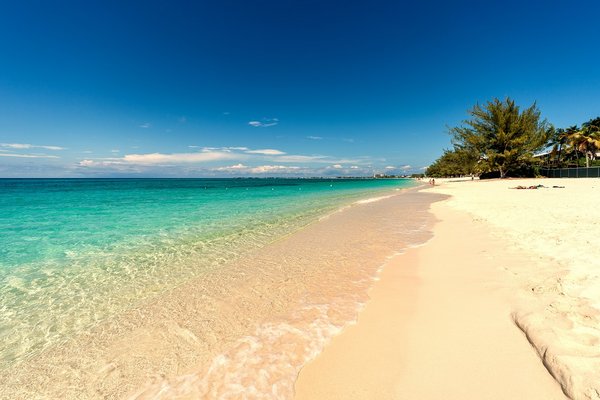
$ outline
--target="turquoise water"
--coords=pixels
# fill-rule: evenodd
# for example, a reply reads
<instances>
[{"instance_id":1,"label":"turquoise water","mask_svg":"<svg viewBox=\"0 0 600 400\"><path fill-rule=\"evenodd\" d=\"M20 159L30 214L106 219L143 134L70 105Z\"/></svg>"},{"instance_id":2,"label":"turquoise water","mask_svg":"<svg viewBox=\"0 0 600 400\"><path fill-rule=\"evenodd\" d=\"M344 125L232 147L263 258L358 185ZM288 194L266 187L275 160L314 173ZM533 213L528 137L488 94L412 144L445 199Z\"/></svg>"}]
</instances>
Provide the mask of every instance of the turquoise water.
<instances>
[{"instance_id":1,"label":"turquoise water","mask_svg":"<svg viewBox=\"0 0 600 400\"><path fill-rule=\"evenodd\" d=\"M0 368L9 366L91 327L98 322L205 272L220 268L227 262L290 232L345 204L382 192L413 185L410 180L225 179L144 179L26 180L4 179L0 181Z\"/></svg>"}]
</instances>

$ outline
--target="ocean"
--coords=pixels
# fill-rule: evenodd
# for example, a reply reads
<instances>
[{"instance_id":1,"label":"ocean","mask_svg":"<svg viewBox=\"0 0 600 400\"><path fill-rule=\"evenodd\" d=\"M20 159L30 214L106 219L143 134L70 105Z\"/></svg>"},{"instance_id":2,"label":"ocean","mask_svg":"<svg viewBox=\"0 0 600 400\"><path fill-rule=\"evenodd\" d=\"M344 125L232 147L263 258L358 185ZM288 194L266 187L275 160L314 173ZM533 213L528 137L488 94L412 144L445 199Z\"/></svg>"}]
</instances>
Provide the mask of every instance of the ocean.
<instances>
[{"instance_id":1,"label":"ocean","mask_svg":"<svg viewBox=\"0 0 600 400\"><path fill-rule=\"evenodd\" d=\"M230 262L283 237L340 208L362 199L414 185L411 180L357 179L0 179L0 369L7 369L90 330L96 325L160 296L170 290L208 273L216 274Z\"/></svg>"}]
</instances>

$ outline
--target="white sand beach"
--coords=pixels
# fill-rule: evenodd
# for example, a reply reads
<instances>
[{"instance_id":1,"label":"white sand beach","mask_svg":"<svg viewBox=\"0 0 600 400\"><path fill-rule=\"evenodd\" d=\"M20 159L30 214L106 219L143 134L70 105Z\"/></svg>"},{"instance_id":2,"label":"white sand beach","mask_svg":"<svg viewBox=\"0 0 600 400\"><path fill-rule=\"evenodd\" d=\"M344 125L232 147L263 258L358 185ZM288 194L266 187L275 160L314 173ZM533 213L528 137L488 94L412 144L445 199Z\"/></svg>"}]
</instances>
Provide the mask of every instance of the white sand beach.
<instances>
[{"instance_id":1,"label":"white sand beach","mask_svg":"<svg viewBox=\"0 0 600 400\"><path fill-rule=\"evenodd\" d=\"M424 191L450 195L449 199L433 205L431 210L439 220L434 229L434 238L425 245L397 257L386 265L381 279L370 292L371 299L359 316L358 322L333 339L321 355L302 369L295 387L297 399L522 399L558 399L567 397L578 399L600 399L600 252L596 238L600 236L600 209L596 204L600 196L600 179L528 179L456 182L445 180ZM536 189L516 190L511 187L544 185Z\"/></svg>"},{"instance_id":2,"label":"white sand beach","mask_svg":"<svg viewBox=\"0 0 600 400\"><path fill-rule=\"evenodd\" d=\"M0 398L105 398L166 399L177 398L380 399L600 399L600 253L596 238L600 236L599 179L537 179L529 180L462 181L438 180L438 185L357 202L230 264L218 274L208 274L166 293L151 303L142 304L78 337L0 373ZM218 288L218 299L208 303L206 292ZM538 187L517 191L516 186Z\"/></svg>"}]
</instances>

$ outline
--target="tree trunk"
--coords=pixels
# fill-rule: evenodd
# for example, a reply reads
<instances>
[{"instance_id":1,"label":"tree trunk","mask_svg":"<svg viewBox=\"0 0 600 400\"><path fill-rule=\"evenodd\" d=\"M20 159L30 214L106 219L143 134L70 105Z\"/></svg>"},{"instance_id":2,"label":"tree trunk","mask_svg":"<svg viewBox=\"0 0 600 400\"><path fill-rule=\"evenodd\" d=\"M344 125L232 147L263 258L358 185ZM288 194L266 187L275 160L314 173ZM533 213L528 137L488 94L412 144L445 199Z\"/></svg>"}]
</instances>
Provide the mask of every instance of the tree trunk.
<instances>
[{"instance_id":1,"label":"tree trunk","mask_svg":"<svg viewBox=\"0 0 600 400\"><path fill-rule=\"evenodd\" d=\"M500 174L500 178L503 179L506 177L506 170L505 172L501 166L499 169Z\"/></svg>"},{"instance_id":2,"label":"tree trunk","mask_svg":"<svg viewBox=\"0 0 600 400\"><path fill-rule=\"evenodd\" d=\"M589 152L585 152L586 162L586 168L589 168Z\"/></svg>"}]
</instances>

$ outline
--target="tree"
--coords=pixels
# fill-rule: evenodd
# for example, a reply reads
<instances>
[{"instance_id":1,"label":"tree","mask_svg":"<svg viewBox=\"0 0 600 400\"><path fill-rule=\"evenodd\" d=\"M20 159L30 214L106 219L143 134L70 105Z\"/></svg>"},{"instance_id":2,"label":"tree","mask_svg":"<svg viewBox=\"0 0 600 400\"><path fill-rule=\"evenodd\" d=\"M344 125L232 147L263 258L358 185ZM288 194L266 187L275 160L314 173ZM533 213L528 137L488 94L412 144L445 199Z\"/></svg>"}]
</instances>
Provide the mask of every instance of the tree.
<instances>
[{"instance_id":1,"label":"tree","mask_svg":"<svg viewBox=\"0 0 600 400\"><path fill-rule=\"evenodd\" d=\"M566 151L564 150L569 150L569 146L571 134L572 135L580 129L576 125L563 129L564 128L553 129L549 140L548 145L551 149L552 158L555 159L554 165L560 168L562 161L562 157Z\"/></svg>"},{"instance_id":2,"label":"tree","mask_svg":"<svg viewBox=\"0 0 600 400\"><path fill-rule=\"evenodd\" d=\"M551 160L552 164L556 166L560 165L561 161L562 151L567 141L565 140L567 139L566 130L562 128L558 128L553 131L548 142L548 147L550 147Z\"/></svg>"},{"instance_id":3,"label":"tree","mask_svg":"<svg viewBox=\"0 0 600 400\"><path fill-rule=\"evenodd\" d=\"M544 147L551 134L550 126L546 120L540 120L540 113L535 103L521 112L519 108L512 99L507 98L503 101L496 98L482 106L477 103L469 113L472 118L464 121L462 126L456 127L450 130L455 146L474 152L479 155L482 164L486 166L491 171L498 171L501 178L505 178L508 172L531 162L534 152Z\"/></svg>"},{"instance_id":4,"label":"tree","mask_svg":"<svg viewBox=\"0 0 600 400\"><path fill-rule=\"evenodd\" d=\"M586 167L589 167L589 161L595 159L596 152L600 149L600 117L599 117L582 124L582 128L580 132L581 139L579 141L579 150L585 153L586 159Z\"/></svg>"},{"instance_id":5,"label":"tree","mask_svg":"<svg viewBox=\"0 0 600 400\"><path fill-rule=\"evenodd\" d=\"M443 155L439 158L427 168L426 175L433 177L443 177L468 175L476 173L476 168L478 160L478 155L463 149L456 148L453 150L445 150Z\"/></svg>"},{"instance_id":6,"label":"tree","mask_svg":"<svg viewBox=\"0 0 600 400\"><path fill-rule=\"evenodd\" d=\"M591 119L583 124L582 126L589 129L593 132L600 132L600 117L595 117L597 118Z\"/></svg>"},{"instance_id":7,"label":"tree","mask_svg":"<svg viewBox=\"0 0 600 400\"><path fill-rule=\"evenodd\" d=\"M567 133L567 143L575 154L576 162L578 166L579 152L585 156L586 167L589 167L590 161L594 159L597 150L600 149L600 118L597 118L584 123L580 129L575 126L568 128Z\"/></svg>"}]
</instances>

